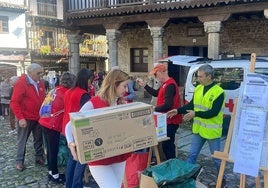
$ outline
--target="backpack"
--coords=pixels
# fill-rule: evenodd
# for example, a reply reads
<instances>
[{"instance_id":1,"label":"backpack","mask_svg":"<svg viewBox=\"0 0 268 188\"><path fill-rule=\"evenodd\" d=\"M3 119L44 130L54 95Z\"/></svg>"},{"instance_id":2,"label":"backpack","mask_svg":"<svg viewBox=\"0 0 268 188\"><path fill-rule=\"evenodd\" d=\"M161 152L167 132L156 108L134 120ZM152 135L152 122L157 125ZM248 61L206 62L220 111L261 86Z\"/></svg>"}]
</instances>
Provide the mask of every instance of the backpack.
<instances>
[{"instance_id":1,"label":"backpack","mask_svg":"<svg viewBox=\"0 0 268 188\"><path fill-rule=\"evenodd\" d=\"M64 110L63 105L58 106L60 105L59 104L63 103L64 92L59 88L55 88L50 91L49 92L46 96L40 108L39 115L40 115L39 124L47 128L55 130L61 132L62 126L61 128L63 118L63 114ZM60 102L59 100L61 99L62 101Z\"/></svg>"},{"instance_id":2,"label":"backpack","mask_svg":"<svg viewBox=\"0 0 268 188\"><path fill-rule=\"evenodd\" d=\"M65 111L63 109L52 114L51 115L53 101L55 100L56 96L56 90L58 89L53 89L51 90L50 90L48 94L46 96L42 104L39 112L40 118L47 117L53 117L57 116Z\"/></svg>"},{"instance_id":3,"label":"backpack","mask_svg":"<svg viewBox=\"0 0 268 188\"><path fill-rule=\"evenodd\" d=\"M40 117L39 121L40 125L54 130L59 131L57 124L61 123L62 121L64 109L62 109L56 112L52 113L52 111L53 103L56 98L56 97L63 98L64 94L60 89L57 93L57 89L59 88L55 88L51 90L50 90L46 96L41 106L39 113ZM69 150L66 139L63 135L60 135L59 145L59 149L57 158L58 160L58 166L66 166L69 156ZM44 138L43 142L46 147L46 140Z\"/></svg>"}]
</instances>

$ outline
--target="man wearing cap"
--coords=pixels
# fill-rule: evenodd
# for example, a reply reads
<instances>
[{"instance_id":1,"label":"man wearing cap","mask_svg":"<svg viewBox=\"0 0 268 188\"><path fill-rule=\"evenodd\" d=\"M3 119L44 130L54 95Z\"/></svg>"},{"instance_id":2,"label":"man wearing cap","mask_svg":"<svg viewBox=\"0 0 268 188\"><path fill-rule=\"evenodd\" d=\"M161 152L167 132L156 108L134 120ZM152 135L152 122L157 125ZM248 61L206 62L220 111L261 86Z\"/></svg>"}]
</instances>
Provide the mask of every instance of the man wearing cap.
<instances>
[{"instance_id":1,"label":"man wearing cap","mask_svg":"<svg viewBox=\"0 0 268 188\"><path fill-rule=\"evenodd\" d=\"M160 84L160 86L158 90L154 89L143 82L143 80L139 78L136 80L139 85L143 87L146 91L152 95L152 96L157 97L157 100L155 110L157 112L165 113L172 109L176 108L180 108L181 106L180 96L178 87L174 79L168 76L168 73L167 68L165 64L157 64L149 74L155 77L158 82L159 80ZM166 141L162 142L163 151L167 160L172 158L176 158L175 151L175 135L180 123L182 123L182 117L179 113L171 118L167 118L167 135L170 139Z\"/></svg>"}]
</instances>

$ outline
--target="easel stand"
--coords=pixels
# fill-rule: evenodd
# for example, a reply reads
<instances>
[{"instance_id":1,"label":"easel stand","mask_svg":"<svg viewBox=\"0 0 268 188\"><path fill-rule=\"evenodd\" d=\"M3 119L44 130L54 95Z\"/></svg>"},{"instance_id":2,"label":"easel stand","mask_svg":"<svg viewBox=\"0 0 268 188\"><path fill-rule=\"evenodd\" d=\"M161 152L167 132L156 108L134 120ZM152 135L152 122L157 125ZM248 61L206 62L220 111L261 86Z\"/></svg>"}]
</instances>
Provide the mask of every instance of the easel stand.
<instances>
[{"instance_id":1,"label":"easel stand","mask_svg":"<svg viewBox=\"0 0 268 188\"><path fill-rule=\"evenodd\" d=\"M232 135L234 128L235 116L237 109L237 101L236 99L232 115L231 116L231 120L225 145L224 150L223 152L215 151L213 155L211 156L213 157L221 160L221 164L219 172L217 181L216 188L221 188L223 176L224 174L226 163L227 162L234 162L229 157L229 153L232 136ZM259 169L264 171L264 188L268 188L268 169L266 168L261 168ZM256 55L254 52L252 55L251 53L251 58L250 71L253 72L254 72L255 65ZM245 188L246 176L243 174L241 174L240 177L240 188ZM256 177L255 180L256 188L261 188L260 180L259 177Z\"/></svg>"}]
</instances>

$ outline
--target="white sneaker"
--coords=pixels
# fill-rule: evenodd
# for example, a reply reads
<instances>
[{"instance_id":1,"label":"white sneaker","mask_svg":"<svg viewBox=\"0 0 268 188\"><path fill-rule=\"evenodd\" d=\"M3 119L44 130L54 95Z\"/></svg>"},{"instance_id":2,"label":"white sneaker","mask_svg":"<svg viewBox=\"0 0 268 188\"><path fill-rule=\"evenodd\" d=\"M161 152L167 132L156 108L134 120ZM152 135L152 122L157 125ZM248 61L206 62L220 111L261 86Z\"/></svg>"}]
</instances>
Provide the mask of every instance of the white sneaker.
<instances>
[{"instance_id":1,"label":"white sneaker","mask_svg":"<svg viewBox=\"0 0 268 188\"><path fill-rule=\"evenodd\" d=\"M16 129L12 130L7 133L11 135L13 134L16 134Z\"/></svg>"}]
</instances>

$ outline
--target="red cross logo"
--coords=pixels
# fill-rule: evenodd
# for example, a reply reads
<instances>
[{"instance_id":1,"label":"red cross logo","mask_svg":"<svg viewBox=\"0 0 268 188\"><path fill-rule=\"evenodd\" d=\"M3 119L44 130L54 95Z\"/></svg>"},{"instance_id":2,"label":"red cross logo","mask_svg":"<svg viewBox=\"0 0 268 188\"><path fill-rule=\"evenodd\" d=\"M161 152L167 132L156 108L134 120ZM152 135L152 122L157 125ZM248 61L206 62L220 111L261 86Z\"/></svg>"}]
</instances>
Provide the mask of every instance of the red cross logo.
<instances>
[{"instance_id":1,"label":"red cross logo","mask_svg":"<svg viewBox=\"0 0 268 188\"><path fill-rule=\"evenodd\" d=\"M230 112L233 112L234 104L233 99L229 99L228 103L225 103L225 107L228 108Z\"/></svg>"}]
</instances>

